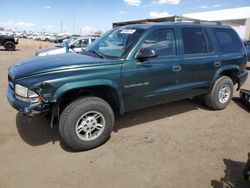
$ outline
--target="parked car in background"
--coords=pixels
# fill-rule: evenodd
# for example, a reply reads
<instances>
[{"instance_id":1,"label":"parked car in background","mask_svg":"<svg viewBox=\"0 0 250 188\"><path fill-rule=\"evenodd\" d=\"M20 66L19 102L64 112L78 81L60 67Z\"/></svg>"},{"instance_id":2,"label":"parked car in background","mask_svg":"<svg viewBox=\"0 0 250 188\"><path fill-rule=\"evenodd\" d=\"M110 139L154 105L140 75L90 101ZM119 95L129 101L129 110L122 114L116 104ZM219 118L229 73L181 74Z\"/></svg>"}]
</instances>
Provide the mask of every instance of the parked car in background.
<instances>
[{"instance_id":1,"label":"parked car in background","mask_svg":"<svg viewBox=\"0 0 250 188\"><path fill-rule=\"evenodd\" d=\"M0 36L0 46L4 46L4 48L8 51L14 51L16 48L17 43L18 45L18 39L19 41L18 37L16 40L13 36L1 35Z\"/></svg>"},{"instance_id":2,"label":"parked car in background","mask_svg":"<svg viewBox=\"0 0 250 188\"><path fill-rule=\"evenodd\" d=\"M78 34L77 34L73 34L69 37L72 38L78 38L82 36Z\"/></svg>"},{"instance_id":3,"label":"parked car in background","mask_svg":"<svg viewBox=\"0 0 250 188\"><path fill-rule=\"evenodd\" d=\"M64 40L64 42L60 45L58 45L52 48L39 49L36 53L35 55L38 56L54 55L59 54L70 52L74 52L78 53L80 52L90 44L97 38L95 37L79 37L81 38L73 39L68 39Z\"/></svg>"},{"instance_id":4,"label":"parked car in background","mask_svg":"<svg viewBox=\"0 0 250 188\"><path fill-rule=\"evenodd\" d=\"M14 32L10 31L0 31L0 35L13 36L14 36Z\"/></svg>"},{"instance_id":5,"label":"parked car in background","mask_svg":"<svg viewBox=\"0 0 250 188\"><path fill-rule=\"evenodd\" d=\"M25 34L24 32L16 32L15 35L15 37L22 38L24 38Z\"/></svg>"},{"instance_id":6,"label":"parked car in background","mask_svg":"<svg viewBox=\"0 0 250 188\"><path fill-rule=\"evenodd\" d=\"M245 45L247 51L248 61L250 61L250 40L246 40L248 41L244 41L244 45Z\"/></svg>"},{"instance_id":7,"label":"parked car in background","mask_svg":"<svg viewBox=\"0 0 250 188\"><path fill-rule=\"evenodd\" d=\"M58 43L62 43L64 39L69 39L69 36L62 36L54 35L50 37L49 41L51 42Z\"/></svg>"},{"instance_id":8,"label":"parked car in background","mask_svg":"<svg viewBox=\"0 0 250 188\"><path fill-rule=\"evenodd\" d=\"M41 41L49 41L51 37L50 35L44 35L41 37Z\"/></svg>"}]
</instances>

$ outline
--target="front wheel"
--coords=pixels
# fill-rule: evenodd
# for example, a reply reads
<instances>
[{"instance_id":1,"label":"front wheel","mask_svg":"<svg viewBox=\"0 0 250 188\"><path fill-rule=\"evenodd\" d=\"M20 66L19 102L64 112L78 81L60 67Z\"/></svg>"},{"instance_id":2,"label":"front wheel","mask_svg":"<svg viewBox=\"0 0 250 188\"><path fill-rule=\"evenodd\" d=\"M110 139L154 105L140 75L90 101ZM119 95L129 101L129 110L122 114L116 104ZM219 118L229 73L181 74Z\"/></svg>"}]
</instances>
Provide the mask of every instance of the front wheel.
<instances>
[{"instance_id":1,"label":"front wheel","mask_svg":"<svg viewBox=\"0 0 250 188\"><path fill-rule=\"evenodd\" d=\"M223 76L219 78L218 78L215 82L212 89L209 94L205 96L205 102L207 106L215 110L221 110L227 107L230 102L232 98L233 92L233 84L232 79L227 76Z\"/></svg>"},{"instance_id":2,"label":"front wheel","mask_svg":"<svg viewBox=\"0 0 250 188\"><path fill-rule=\"evenodd\" d=\"M15 43L11 41L6 41L8 42L5 42L4 46L7 51L14 51L15 49Z\"/></svg>"},{"instance_id":3,"label":"front wheel","mask_svg":"<svg viewBox=\"0 0 250 188\"><path fill-rule=\"evenodd\" d=\"M109 138L114 126L114 114L112 109L109 104L105 101L99 98L95 97L86 97L77 100L73 102L68 106L64 110L60 118L59 125L59 132L66 145L76 151L86 150L94 148L104 143Z\"/></svg>"}]
</instances>

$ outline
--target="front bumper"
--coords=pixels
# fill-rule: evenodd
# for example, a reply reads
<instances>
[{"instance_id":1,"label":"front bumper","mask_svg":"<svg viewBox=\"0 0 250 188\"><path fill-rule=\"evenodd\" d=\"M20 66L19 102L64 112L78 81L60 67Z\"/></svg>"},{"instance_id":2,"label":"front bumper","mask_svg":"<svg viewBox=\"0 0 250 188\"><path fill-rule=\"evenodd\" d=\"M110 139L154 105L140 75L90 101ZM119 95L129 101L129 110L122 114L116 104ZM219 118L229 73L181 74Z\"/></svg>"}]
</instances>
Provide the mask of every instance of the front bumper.
<instances>
[{"instance_id":1,"label":"front bumper","mask_svg":"<svg viewBox=\"0 0 250 188\"><path fill-rule=\"evenodd\" d=\"M32 103L19 100L16 98L14 92L10 86L8 86L7 91L7 98L12 107L14 108L25 115L29 116L33 116L41 114L49 111L49 104L43 103L45 102L40 102Z\"/></svg>"},{"instance_id":2,"label":"front bumper","mask_svg":"<svg viewBox=\"0 0 250 188\"><path fill-rule=\"evenodd\" d=\"M18 37L15 41L16 46L19 42L19 38Z\"/></svg>"},{"instance_id":3,"label":"front bumper","mask_svg":"<svg viewBox=\"0 0 250 188\"><path fill-rule=\"evenodd\" d=\"M241 89L240 92L240 97L242 102L250 109L250 90Z\"/></svg>"},{"instance_id":4,"label":"front bumper","mask_svg":"<svg viewBox=\"0 0 250 188\"><path fill-rule=\"evenodd\" d=\"M241 72L237 77L237 81L238 85L237 90L237 92L240 88L246 81L248 77L248 71L244 70L246 71Z\"/></svg>"}]
</instances>

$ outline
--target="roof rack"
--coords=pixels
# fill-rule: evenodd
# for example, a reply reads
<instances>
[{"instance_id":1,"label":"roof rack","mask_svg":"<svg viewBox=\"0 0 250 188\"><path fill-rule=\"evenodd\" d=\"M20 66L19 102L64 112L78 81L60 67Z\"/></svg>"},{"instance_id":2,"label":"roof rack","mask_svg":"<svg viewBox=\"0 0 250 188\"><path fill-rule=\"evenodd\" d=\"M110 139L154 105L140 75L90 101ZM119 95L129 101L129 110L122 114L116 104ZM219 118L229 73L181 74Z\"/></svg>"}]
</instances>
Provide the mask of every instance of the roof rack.
<instances>
[{"instance_id":1,"label":"roof rack","mask_svg":"<svg viewBox=\"0 0 250 188\"><path fill-rule=\"evenodd\" d=\"M212 21L200 20L191 18L185 17L176 16L175 18L175 22L190 22L198 24L205 23L214 24L221 25L223 24L219 21Z\"/></svg>"},{"instance_id":2,"label":"roof rack","mask_svg":"<svg viewBox=\"0 0 250 188\"><path fill-rule=\"evenodd\" d=\"M221 22L217 21L209 21L196 19L180 16L176 16L177 15L173 16L165 17L149 19L136 20L121 22L113 23L113 28L126 25L133 24L146 24L150 23L167 22L189 22L199 24L203 23L214 24L221 25Z\"/></svg>"}]
</instances>

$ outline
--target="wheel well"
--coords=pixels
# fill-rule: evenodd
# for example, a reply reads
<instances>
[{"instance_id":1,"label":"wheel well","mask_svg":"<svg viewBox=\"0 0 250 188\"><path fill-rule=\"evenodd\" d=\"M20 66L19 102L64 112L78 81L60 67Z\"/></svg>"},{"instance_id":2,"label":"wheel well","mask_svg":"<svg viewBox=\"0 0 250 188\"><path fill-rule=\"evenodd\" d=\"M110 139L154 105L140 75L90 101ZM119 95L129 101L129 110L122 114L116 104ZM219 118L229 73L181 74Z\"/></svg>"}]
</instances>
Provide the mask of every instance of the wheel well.
<instances>
[{"instance_id":1,"label":"wheel well","mask_svg":"<svg viewBox=\"0 0 250 188\"><path fill-rule=\"evenodd\" d=\"M115 113L119 113L120 111L119 97L118 96L116 90L108 86L96 86L94 87L89 87L77 89L74 89L67 92L62 95L59 100L59 113L60 113L74 100L81 97L88 96L93 96L98 97L104 100L109 103Z\"/></svg>"},{"instance_id":2,"label":"wheel well","mask_svg":"<svg viewBox=\"0 0 250 188\"><path fill-rule=\"evenodd\" d=\"M222 72L221 71L220 76L227 76L231 78L234 84L234 86L237 82L237 77L238 71L236 70L227 70Z\"/></svg>"},{"instance_id":3,"label":"wheel well","mask_svg":"<svg viewBox=\"0 0 250 188\"><path fill-rule=\"evenodd\" d=\"M13 40L9 39L5 39L5 41L4 39L2 43L4 46L5 43L10 41L11 42L16 42Z\"/></svg>"}]
</instances>

